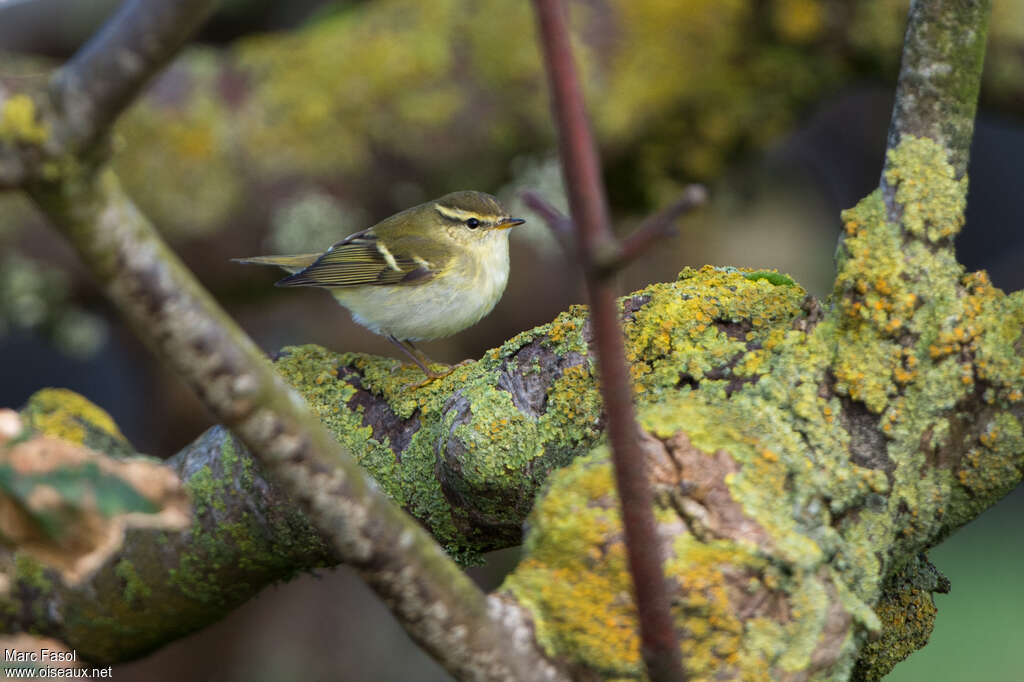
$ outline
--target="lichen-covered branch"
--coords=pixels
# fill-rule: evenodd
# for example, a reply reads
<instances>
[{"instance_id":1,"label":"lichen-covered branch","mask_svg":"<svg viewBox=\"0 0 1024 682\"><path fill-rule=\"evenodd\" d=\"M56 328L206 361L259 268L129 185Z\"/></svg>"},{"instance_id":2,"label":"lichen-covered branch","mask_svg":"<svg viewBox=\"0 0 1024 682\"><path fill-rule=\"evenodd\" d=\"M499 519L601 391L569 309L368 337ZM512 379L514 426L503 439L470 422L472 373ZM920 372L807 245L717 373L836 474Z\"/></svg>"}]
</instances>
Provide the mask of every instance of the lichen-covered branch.
<instances>
[{"instance_id":1,"label":"lichen-covered branch","mask_svg":"<svg viewBox=\"0 0 1024 682\"><path fill-rule=\"evenodd\" d=\"M899 628L898 605L914 609L918 601L901 601L892 576L939 539L1019 484L1024 474L1024 349L1024 294L1004 295L976 275L967 278L972 293L946 311L968 315L985 357L961 368L963 346L954 346L951 361L922 362L900 379L907 391L899 406L880 419L844 386L846 365L863 355L865 372L884 365L888 350L867 338L859 345L843 346L844 321L824 312L788 279L776 275L707 270L634 294L626 330L641 423L648 434L647 465L656 493L659 532L689 675L751 680L846 679L864 643L875 633ZM618 596L629 582L608 453L600 450L554 473L529 522L525 556L503 588L530 608L544 647L602 676L640 677L641 672L634 606ZM844 264L844 276L870 276L878 252L865 250ZM976 371L984 375L985 389L962 388ZM929 621L907 617L904 624L922 628ZM884 595L890 595L885 610L875 610Z\"/></svg>"},{"instance_id":2,"label":"lichen-covered branch","mask_svg":"<svg viewBox=\"0 0 1024 682\"><path fill-rule=\"evenodd\" d=\"M469 559L486 550L520 544L523 521L547 472L590 449L601 435L599 401L581 339L586 335L584 311L576 310L556 322L520 335L441 388L411 394L405 387L417 378L388 359L336 354L313 346L286 349L277 360L279 371L303 393L338 439L358 451L362 465L375 472L382 488L455 553ZM266 477L261 466L226 428L214 427L167 462L182 478L192 501L193 527L184 533L137 531L129 535L125 548L82 586L66 588L56 576L30 560L20 562L3 630L43 632L69 643L91 662L114 662L129 659L214 621L270 583L340 559L294 504ZM134 453L104 412L69 391L43 390L31 399L22 414L34 430L119 457ZM515 605L496 600L489 606L494 616L506 619L519 613ZM490 434L498 430L515 437L498 447L491 446ZM517 632L531 632L528 622L516 624Z\"/></svg>"},{"instance_id":3,"label":"lichen-covered branch","mask_svg":"<svg viewBox=\"0 0 1024 682\"><path fill-rule=\"evenodd\" d=\"M650 435L644 449L656 493L658 526L691 675L718 669L741 679L785 679L813 669L840 680L871 631L912 627L919 643L928 627L927 590L907 593L905 564L1018 484L1024 472L1024 443L1020 423L1024 409L1024 294L1005 295L977 278L964 308L974 311L975 343L994 403L947 403L940 408L964 421L953 440L895 469L890 458L902 432L913 433L922 407L963 385L962 375L941 364L922 365L910 383L923 387L887 425L836 387L836 323L790 279L776 273L709 268L684 271L677 282L655 284L620 300L641 422ZM605 675L640 676L639 648L622 544L607 453L598 447L603 431L586 308L576 306L548 324L521 334L444 379L410 393L415 372L388 358L332 353L314 346L285 349L276 366L391 497L459 555L517 543L536 491L542 496L529 522L523 562L492 602L514 614L525 608L548 655ZM10 613L57 614L43 631L62 633L63 612L95 615L89 623L76 616L73 645L117 661L202 625L272 580L335 558L297 515L266 523L277 495L225 431L216 428L175 459L193 493L198 526L170 546L134 533L127 547L162 545L161 563L131 560L116 573L120 558L98 574L105 591L39 602L37 571L28 570ZM143 605L147 589L178 611L140 622L123 613L126 596ZM875 649L859 658L864 669L890 668L896 659ZM138 644L116 626L120 618L145 633ZM872 266L869 258L848 261L847 273ZM110 450L109 441L93 441L92 446Z\"/></svg>"},{"instance_id":4,"label":"lichen-covered branch","mask_svg":"<svg viewBox=\"0 0 1024 682\"><path fill-rule=\"evenodd\" d=\"M930 138L946 151L957 180L966 174L988 34L991 0L953 1L915 0L911 3L887 146L889 150L895 150L904 137ZM883 173L882 184L891 220L899 219L892 211L892 188Z\"/></svg>"}]
</instances>

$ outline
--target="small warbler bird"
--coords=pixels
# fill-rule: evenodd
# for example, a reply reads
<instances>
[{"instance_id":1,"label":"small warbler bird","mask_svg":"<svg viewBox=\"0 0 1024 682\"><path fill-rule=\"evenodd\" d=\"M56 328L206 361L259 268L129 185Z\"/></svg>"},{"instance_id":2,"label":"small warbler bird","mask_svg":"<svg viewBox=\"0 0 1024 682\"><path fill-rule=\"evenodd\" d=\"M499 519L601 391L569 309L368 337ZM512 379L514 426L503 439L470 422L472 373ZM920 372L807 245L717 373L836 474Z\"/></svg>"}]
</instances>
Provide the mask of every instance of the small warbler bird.
<instances>
[{"instance_id":1,"label":"small warbler bird","mask_svg":"<svg viewBox=\"0 0 1024 682\"><path fill-rule=\"evenodd\" d=\"M327 288L337 301L351 312L354 321L385 337L402 349L425 372L428 381L452 372L435 373L429 368L430 361L412 342L447 337L473 325L492 310L505 289L509 273L508 229L526 221L511 217L494 196L474 191L459 191L402 211L364 230L351 234L321 253L241 258L235 262L280 266L291 274L275 284L282 287L307 286Z\"/></svg>"}]
</instances>

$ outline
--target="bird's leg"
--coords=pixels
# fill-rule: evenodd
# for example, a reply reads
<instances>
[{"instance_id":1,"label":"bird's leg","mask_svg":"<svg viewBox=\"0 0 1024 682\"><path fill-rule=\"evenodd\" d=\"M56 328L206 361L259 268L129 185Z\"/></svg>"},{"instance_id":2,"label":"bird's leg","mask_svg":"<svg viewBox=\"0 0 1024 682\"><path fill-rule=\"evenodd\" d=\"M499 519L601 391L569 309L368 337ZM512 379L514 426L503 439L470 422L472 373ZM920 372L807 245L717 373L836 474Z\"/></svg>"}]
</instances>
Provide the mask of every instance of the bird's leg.
<instances>
[{"instance_id":1,"label":"bird's leg","mask_svg":"<svg viewBox=\"0 0 1024 682\"><path fill-rule=\"evenodd\" d=\"M386 338L400 349L428 376L433 377L433 373L429 368L430 360L410 342L401 340L392 335L387 335Z\"/></svg>"},{"instance_id":2,"label":"bird's leg","mask_svg":"<svg viewBox=\"0 0 1024 682\"><path fill-rule=\"evenodd\" d=\"M414 346L412 342L407 340L400 340L390 334L386 338L402 350L426 375L426 379L415 386L417 388L421 387L436 379L440 379L449 375L458 367L472 361L464 361L455 365L449 366L447 370L440 372L435 372L429 368L431 361L424 353Z\"/></svg>"}]
</instances>

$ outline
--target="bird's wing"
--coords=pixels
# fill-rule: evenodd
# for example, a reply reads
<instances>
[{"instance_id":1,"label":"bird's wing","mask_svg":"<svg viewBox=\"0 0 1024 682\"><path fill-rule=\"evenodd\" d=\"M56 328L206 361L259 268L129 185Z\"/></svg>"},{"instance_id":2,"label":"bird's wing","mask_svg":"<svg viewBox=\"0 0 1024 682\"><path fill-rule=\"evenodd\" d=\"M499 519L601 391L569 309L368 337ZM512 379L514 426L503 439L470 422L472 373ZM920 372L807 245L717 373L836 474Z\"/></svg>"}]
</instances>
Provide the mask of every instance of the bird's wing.
<instances>
[{"instance_id":1,"label":"bird's wing","mask_svg":"<svg viewBox=\"0 0 1024 682\"><path fill-rule=\"evenodd\" d=\"M277 282L277 286L305 286L338 287L373 285L388 285L420 283L425 279L433 277L447 265L448 258L429 240L413 236L389 236L387 240L382 239L371 229L356 233L337 243L307 267Z\"/></svg>"}]
</instances>

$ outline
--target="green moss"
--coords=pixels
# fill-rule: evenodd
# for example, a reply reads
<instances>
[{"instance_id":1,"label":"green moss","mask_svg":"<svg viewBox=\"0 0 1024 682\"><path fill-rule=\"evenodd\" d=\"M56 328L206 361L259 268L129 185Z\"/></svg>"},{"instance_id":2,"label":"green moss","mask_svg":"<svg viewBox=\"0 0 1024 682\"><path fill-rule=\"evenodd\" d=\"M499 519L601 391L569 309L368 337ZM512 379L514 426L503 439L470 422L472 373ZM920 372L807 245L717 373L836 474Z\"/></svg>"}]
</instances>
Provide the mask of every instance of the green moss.
<instances>
[{"instance_id":1,"label":"green moss","mask_svg":"<svg viewBox=\"0 0 1024 682\"><path fill-rule=\"evenodd\" d=\"M138 599L146 599L153 593L149 587L141 578L136 570L134 565L127 559L122 559L116 565L114 570L116 575L124 582L123 600L130 603Z\"/></svg>"},{"instance_id":2,"label":"green moss","mask_svg":"<svg viewBox=\"0 0 1024 682\"><path fill-rule=\"evenodd\" d=\"M795 281L790 277L772 270L759 270L744 274L747 279L754 280L764 279L776 286L796 286Z\"/></svg>"}]
</instances>

